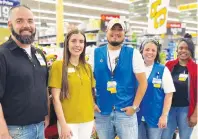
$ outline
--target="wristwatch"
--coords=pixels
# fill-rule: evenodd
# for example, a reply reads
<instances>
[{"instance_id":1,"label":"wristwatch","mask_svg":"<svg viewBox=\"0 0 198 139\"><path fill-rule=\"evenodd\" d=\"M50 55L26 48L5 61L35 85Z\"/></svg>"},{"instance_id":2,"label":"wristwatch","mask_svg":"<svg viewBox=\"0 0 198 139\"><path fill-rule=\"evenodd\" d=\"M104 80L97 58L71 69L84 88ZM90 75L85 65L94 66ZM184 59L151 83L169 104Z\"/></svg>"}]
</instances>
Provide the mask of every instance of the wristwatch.
<instances>
[{"instance_id":1,"label":"wristwatch","mask_svg":"<svg viewBox=\"0 0 198 139\"><path fill-rule=\"evenodd\" d=\"M140 108L135 106L134 104L132 107L135 111L135 112L139 112Z\"/></svg>"}]
</instances>

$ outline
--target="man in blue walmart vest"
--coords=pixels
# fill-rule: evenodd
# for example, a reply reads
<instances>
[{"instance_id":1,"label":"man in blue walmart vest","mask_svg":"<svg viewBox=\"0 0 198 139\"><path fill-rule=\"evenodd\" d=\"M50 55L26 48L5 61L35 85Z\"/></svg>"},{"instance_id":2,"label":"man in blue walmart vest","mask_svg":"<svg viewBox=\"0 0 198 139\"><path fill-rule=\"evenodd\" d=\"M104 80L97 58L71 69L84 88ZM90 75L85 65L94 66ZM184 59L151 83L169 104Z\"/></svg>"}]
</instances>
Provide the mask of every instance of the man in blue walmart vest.
<instances>
[{"instance_id":1,"label":"man in blue walmart vest","mask_svg":"<svg viewBox=\"0 0 198 139\"><path fill-rule=\"evenodd\" d=\"M138 139L138 126L136 113L138 109L144 95L147 87L147 83L144 64L142 57L139 52L131 47L127 47L123 43L125 36L126 28L124 23L119 19L112 19L109 23L107 27L107 35L108 44L95 49L94 53L89 62L92 64L96 81L96 97L95 114L96 128L98 135L100 139L114 139L116 135L121 139Z\"/></svg>"}]
</instances>

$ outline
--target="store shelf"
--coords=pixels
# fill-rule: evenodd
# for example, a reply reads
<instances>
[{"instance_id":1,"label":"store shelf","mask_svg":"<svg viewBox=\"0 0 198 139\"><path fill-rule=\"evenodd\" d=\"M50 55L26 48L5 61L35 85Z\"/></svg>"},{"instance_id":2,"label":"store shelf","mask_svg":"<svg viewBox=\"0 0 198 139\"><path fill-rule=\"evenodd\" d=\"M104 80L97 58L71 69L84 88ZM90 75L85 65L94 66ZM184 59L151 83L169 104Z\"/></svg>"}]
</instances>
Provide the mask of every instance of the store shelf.
<instances>
[{"instance_id":1,"label":"store shelf","mask_svg":"<svg viewBox=\"0 0 198 139\"><path fill-rule=\"evenodd\" d=\"M131 42L123 42L123 44L135 44L137 43Z\"/></svg>"},{"instance_id":2,"label":"store shelf","mask_svg":"<svg viewBox=\"0 0 198 139\"><path fill-rule=\"evenodd\" d=\"M45 38L56 37L56 35L46 35L42 36L37 37L39 38Z\"/></svg>"},{"instance_id":3,"label":"store shelf","mask_svg":"<svg viewBox=\"0 0 198 139\"><path fill-rule=\"evenodd\" d=\"M83 32L85 33L97 33L101 30L99 29L95 29L93 30L87 30Z\"/></svg>"},{"instance_id":4,"label":"store shelf","mask_svg":"<svg viewBox=\"0 0 198 139\"><path fill-rule=\"evenodd\" d=\"M37 37L39 38L47 38L56 37L56 35L44 35L42 36ZM63 35L66 36L66 33Z\"/></svg>"},{"instance_id":5,"label":"store shelf","mask_svg":"<svg viewBox=\"0 0 198 139\"><path fill-rule=\"evenodd\" d=\"M109 43L107 42L101 42L100 41L99 46L104 45Z\"/></svg>"}]
</instances>

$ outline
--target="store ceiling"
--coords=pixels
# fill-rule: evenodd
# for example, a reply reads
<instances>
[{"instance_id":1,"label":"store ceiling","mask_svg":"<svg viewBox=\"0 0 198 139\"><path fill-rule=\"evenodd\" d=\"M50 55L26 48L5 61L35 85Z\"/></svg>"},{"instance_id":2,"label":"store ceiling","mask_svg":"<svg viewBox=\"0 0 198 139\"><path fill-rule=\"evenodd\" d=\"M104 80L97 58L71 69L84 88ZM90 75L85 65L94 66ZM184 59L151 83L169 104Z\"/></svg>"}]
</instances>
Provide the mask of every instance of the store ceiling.
<instances>
[{"instance_id":1,"label":"store ceiling","mask_svg":"<svg viewBox=\"0 0 198 139\"><path fill-rule=\"evenodd\" d=\"M74 22L72 23L78 24L81 22L90 18L100 19L100 15L103 14L118 14L122 16L129 16L129 10L128 12L129 6L129 4L127 4L127 0L119 0L123 2L121 3L115 2L115 0L64 0L64 17L65 21L70 22ZM36 18L36 22L45 22L50 26L54 26L56 21L56 17L55 12L56 8L55 4L56 0L21 0L21 3L30 7L34 13L34 14ZM194 0L170 0L170 7L171 7L168 14L168 21L182 21L186 22L187 30L198 32L197 10L186 11L184 12L179 12L177 9L178 6L184 4L192 3L196 3L198 1ZM141 27L145 28L146 26L147 28L147 20L148 20L146 16L148 14L148 10L147 6L148 4L148 0L135 0L134 4L135 8L133 15L131 13L130 15L133 19L131 25L133 27L139 27L141 28L136 28L142 31Z\"/></svg>"}]
</instances>

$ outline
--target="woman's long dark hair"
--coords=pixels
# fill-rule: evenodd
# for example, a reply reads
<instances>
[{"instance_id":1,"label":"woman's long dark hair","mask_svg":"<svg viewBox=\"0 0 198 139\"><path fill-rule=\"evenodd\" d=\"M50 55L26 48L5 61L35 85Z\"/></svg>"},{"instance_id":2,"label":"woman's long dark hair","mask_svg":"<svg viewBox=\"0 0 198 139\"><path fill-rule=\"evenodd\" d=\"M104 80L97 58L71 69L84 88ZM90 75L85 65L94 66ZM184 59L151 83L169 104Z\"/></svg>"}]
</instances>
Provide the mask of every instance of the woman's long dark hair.
<instances>
[{"instance_id":1,"label":"woman's long dark hair","mask_svg":"<svg viewBox=\"0 0 198 139\"><path fill-rule=\"evenodd\" d=\"M143 41L140 46L140 50L139 48L141 54L143 54L144 46L149 43L152 43L156 45L157 49L157 53L156 57L154 61L160 63L160 56L161 48L161 44L159 44L159 42L153 39L148 39L144 41Z\"/></svg>"},{"instance_id":2,"label":"woman's long dark hair","mask_svg":"<svg viewBox=\"0 0 198 139\"><path fill-rule=\"evenodd\" d=\"M80 56L79 61L84 64L86 63L85 56L86 40L85 34L79 30L77 29L70 31L65 38L64 44L63 59L62 76L62 84L60 96L60 100L62 100L66 98L69 98L68 85L68 66L69 60L71 55L69 49L69 41L72 35L75 34L79 34L79 33L83 35L84 37L84 47L83 51Z\"/></svg>"}]
</instances>

